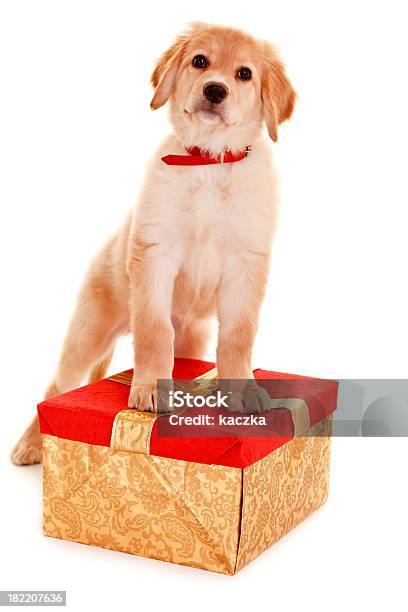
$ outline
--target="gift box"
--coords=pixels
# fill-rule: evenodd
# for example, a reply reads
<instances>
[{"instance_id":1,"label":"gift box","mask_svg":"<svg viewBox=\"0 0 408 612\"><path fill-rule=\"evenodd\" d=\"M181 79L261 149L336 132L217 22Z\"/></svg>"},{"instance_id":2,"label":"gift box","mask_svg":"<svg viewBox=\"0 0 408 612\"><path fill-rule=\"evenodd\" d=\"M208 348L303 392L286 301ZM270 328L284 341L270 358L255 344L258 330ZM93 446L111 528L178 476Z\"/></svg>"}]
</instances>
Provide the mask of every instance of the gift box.
<instances>
[{"instance_id":1,"label":"gift box","mask_svg":"<svg viewBox=\"0 0 408 612\"><path fill-rule=\"evenodd\" d=\"M328 492L330 455L331 415L336 408L337 382L255 370L256 381L276 380L279 397L273 399L274 408L267 413L278 424L277 434L266 437L234 434L214 437L192 436L172 437L160 434L159 421L171 417L126 409L132 370L43 401L38 407L43 446L44 512L44 535L233 575L325 502ZM175 359L174 379L199 380L214 377L214 364L197 360Z\"/></svg>"}]
</instances>

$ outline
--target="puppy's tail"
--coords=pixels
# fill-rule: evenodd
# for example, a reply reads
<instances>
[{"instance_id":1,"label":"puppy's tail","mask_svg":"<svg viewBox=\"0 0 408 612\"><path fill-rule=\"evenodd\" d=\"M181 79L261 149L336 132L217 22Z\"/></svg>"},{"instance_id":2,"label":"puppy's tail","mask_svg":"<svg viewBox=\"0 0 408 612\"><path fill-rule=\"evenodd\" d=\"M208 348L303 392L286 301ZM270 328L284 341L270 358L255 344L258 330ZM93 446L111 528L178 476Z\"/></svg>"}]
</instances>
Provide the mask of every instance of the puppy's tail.
<instances>
[{"instance_id":1,"label":"puppy's tail","mask_svg":"<svg viewBox=\"0 0 408 612\"><path fill-rule=\"evenodd\" d=\"M112 347L112 350L100 361L95 364L92 368L90 372L88 382L89 384L100 380L105 377L108 368L111 362L114 350Z\"/></svg>"}]
</instances>

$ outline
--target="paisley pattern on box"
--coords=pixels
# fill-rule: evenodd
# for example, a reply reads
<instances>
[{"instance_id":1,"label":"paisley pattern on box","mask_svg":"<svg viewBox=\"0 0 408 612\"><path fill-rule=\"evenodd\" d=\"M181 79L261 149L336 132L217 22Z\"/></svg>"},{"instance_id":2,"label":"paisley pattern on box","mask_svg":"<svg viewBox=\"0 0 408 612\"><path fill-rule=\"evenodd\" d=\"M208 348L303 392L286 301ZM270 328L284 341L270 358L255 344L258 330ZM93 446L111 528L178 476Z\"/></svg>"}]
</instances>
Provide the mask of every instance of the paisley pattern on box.
<instances>
[{"instance_id":1,"label":"paisley pattern on box","mask_svg":"<svg viewBox=\"0 0 408 612\"><path fill-rule=\"evenodd\" d=\"M233 575L325 502L328 491L330 453L331 416L310 429L308 437L296 437L263 459L245 469L195 463L114 449L43 435L44 461L44 531L46 535ZM130 420L123 431L125 437Z\"/></svg>"},{"instance_id":2,"label":"paisley pattern on box","mask_svg":"<svg viewBox=\"0 0 408 612\"><path fill-rule=\"evenodd\" d=\"M309 429L307 437L297 437L256 463L243 470L243 498L241 532L236 571L242 568L308 516L326 501L328 493L330 458L331 430L332 418L328 417Z\"/></svg>"},{"instance_id":3,"label":"paisley pattern on box","mask_svg":"<svg viewBox=\"0 0 408 612\"><path fill-rule=\"evenodd\" d=\"M166 458L112 450L106 447L94 446L44 435L44 532L48 535L139 555L226 573L234 573L238 543L242 479L242 469L236 468L192 463Z\"/></svg>"}]
</instances>

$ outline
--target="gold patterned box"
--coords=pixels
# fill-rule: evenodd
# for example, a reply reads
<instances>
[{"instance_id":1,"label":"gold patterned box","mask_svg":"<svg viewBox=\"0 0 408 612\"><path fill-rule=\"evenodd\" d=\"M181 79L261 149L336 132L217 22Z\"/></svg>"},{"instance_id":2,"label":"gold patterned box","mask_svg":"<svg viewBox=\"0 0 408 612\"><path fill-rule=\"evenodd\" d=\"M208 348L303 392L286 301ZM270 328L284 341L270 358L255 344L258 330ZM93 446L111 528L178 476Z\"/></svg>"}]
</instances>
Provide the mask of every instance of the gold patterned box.
<instances>
[{"instance_id":1,"label":"gold patterned box","mask_svg":"<svg viewBox=\"0 0 408 612\"><path fill-rule=\"evenodd\" d=\"M328 492L330 455L331 413L336 407L337 383L284 375L257 370L254 378L284 378L289 392L282 395L282 407L272 411L287 421L288 413L293 425L291 434L272 438L230 437L200 440L195 438L162 438L158 432L157 415L126 409L129 372L44 401L38 407L43 438L44 462L44 533L49 536L233 575L325 502ZM297 435L291 402L304 406L305 398L292 398L295 383L300 380L316 382L306 402L312 408L307 430ZM173 377L189 379L207 375L214 365L207 362L177 359Z\"/></svg>"}]
</instances>

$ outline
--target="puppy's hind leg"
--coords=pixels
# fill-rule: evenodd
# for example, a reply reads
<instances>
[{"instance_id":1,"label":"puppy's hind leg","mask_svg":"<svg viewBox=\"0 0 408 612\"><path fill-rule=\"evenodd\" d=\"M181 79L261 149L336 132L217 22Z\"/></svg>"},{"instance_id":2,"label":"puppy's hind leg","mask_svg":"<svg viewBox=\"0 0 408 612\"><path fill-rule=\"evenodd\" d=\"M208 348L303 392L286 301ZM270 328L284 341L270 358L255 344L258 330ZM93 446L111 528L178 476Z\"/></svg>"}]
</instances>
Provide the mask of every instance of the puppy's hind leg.
<instances>
[{"instance_id":1,"label":"puppy's hind leg","mask_svg":"<svg viewBox=\"0 0 408 612\"><path fill-rule=\"evenodd\" d=\"M209 318L200 318L192 320L186 326L177 321L173 321L173 326L175 330L175 356L178 357L194 359L204 359L206 355L207 347L210 339L211 325Z\"/></svg>"},{"instance_id":2,"label":"puppy's hind leg","mask_svg":"<svg viewBox=\"0 0 408 612\"><path fill-rule=\"evenodd\" d=\"M70 390L79 386L87 374L91 371L90 379L93 382L105 375L117 336L124 331L127 325L127 296L116 296L101 267L94 265L90 272L80 293L78 301L63 347L62 353L54 380L48 388L45 394L45 399ZM26 465L41 462L42 448L37 416L33 421L13 450L11 458L16 465Z\"/></svg>"},{"instance_id":3,"label":"puppy's hind leg","mask_svg":"<svg viewBox=\"0 0 408 612\"><path fill-rule=\"evenodd\" d=\"M88 379L88 384L96 382L104 378L111 362L114 351L113 347L104 358L93 366L90 372Z\"/></svg>"}]
</instances>

